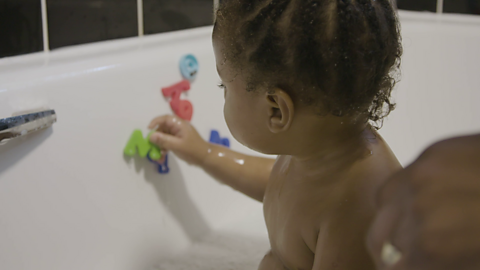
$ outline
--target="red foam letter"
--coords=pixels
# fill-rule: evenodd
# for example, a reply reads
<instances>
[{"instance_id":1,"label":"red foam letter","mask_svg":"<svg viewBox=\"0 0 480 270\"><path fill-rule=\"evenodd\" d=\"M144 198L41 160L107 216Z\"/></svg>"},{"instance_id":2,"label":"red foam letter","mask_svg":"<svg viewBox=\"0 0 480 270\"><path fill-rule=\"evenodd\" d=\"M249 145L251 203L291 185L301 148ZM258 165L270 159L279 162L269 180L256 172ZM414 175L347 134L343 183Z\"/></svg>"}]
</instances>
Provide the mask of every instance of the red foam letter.
<instances>
[{"instance_id":1,"label":"red foam letter","mask_svg":"<svg viewBox=\"0 0 480 270\"><path fill-rule=\"evenodd\" d=\"M180 100L181 92L190 90L190 82L187 80L183 80L176 84L166 88L162 88L162 94L166 97L170 97L172 98L170 102L171 107L175 114L181 118L190 121L192 117L193 113L193 107L191 103L187 100Z\"/></svg>"},{"instance_id":2,"label":"red foam letter","mask_svg":"<svg viewBox=\"0 0 480 270\"><path fill-rule=\"evenodd\" d=\"M190 82L187 80L182 80L182 81L178 83L168 87L162 88L162 92L165 97L170 97L174 98L176 96L180 97L181 92L186 91L188 91L190 88Z\"/></svg>"}]
</instances>

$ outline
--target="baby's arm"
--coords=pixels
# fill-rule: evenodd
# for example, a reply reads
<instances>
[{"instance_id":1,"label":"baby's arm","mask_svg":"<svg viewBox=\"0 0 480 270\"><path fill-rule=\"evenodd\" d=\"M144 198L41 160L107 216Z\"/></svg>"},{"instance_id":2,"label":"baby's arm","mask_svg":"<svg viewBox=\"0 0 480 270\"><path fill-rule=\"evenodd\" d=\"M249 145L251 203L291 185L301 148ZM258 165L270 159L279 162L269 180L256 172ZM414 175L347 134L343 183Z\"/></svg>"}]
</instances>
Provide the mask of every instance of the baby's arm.
<instances>
[{"instance_id":1,"label":"baby's arm","mask_svg":"<svg viewBox=\"0 0 480 270\"><path fill-rule=\"evenodd\" d=\"M204 160L202 168L214 178L251 197L252 198L262 202L271 171L275 160L273 159L263 158L245 155L226 148L219 145L209 144L209 153Z\"/></svg>"},{"instance_id":2,"label":"baby's arm","mask_svg":"<svg viewBox=\"0 0 480 270\"><path fill-rule=\"evenodd\" d=\"M191 164L196 165L201 167L214 178L251 197L259 201L263 201L264 194L275 159L270 159L250 156L239 153L219 145L211 144L203 140L193 126L188 122L174 116L166 115L154 119L149 126L150 129L157 127L157 132L150 137L150 140L164 150L173 152L180 158Z\"/></svg>"}]
</instances>

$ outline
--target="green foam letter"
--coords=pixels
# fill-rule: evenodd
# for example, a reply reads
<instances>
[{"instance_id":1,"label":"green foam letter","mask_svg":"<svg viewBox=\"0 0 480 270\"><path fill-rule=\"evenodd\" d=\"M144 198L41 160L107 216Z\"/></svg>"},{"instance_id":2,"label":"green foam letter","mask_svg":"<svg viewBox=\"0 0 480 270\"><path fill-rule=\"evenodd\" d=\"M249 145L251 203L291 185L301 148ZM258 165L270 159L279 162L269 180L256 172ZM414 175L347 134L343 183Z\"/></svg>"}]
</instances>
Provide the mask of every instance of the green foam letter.
<instances>
[{"instance_id":1,"label":"green foam letter","mask_svg":"<svg viewBox=\"0 0 480 270\"><path fill-rule=\"evenodd\" d=\"M149 141L150 136L153 132L152 131L146 139L143 136L142 131L137 129L138 130L134 130L124 150L124 154L128 156L134 156L137 152L138 148L138 153L140 157L144 158L148 155L153 160L159 160L161 157L160 149Z\"/></svg>"}]
</instances>

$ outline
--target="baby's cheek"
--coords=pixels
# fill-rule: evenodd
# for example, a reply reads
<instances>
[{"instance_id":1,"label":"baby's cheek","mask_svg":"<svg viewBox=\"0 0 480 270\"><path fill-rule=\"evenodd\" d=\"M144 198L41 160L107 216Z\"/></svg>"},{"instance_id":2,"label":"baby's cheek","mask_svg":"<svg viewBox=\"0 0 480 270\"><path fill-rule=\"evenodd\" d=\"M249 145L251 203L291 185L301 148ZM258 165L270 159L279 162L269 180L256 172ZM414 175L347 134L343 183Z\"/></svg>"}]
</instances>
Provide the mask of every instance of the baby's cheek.
<instances>
[{"instance_id":1,"label":"baby's cheek","mask_svg":"<svg viewBox=\"0 0 480 270\"><path fill-rule=\"evenodd\" d=\"M224 114L224 118L228 127L230 130L231 133L232 131L231 126L232 128L232 122L233 122L231 118L231 108L227 99L226 99L224 104L224 108L223 112Z\"/></svg>"},{"instance_id":2,"label":"baby's cheek","mask_svg":"<svg viewBox=\"0 0 480 270\"><path fill-rule=\"evenodd\" d=\"M238 141L242 131L239 119L236 118L237 116L234 110L234 108L227 99L224 106L224 115L225 121L230 132L235 139Z\"/></svg>"}]
</instances>

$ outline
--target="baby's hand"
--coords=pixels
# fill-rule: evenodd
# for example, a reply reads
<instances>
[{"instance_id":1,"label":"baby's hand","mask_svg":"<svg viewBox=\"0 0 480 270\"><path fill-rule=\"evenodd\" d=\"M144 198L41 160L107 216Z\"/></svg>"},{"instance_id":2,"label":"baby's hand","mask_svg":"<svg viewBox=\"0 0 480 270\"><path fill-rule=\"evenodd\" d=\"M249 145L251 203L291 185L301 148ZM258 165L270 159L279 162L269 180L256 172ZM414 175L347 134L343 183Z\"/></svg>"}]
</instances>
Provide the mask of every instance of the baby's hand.
<instances>
[{"instance_id":1,"label":"baby's hand","mask_svg":"<svg viewBox=\"0 0 480 270\"><path fill-rule=\"evenodd\" d=\"M176 156L193 165L202 166L206 156L207 156L209 147L208 143L202 139L194 127L190 123L175 116L169 115L165 115L153 119L149 126L149 129L155 129L158 131L151 135L150 140L153 143L157 145L164 151L170 151L174 152Z\"/></svg>"}]
</instances>

